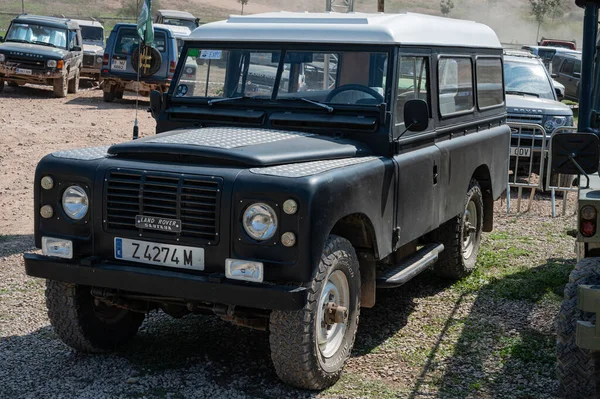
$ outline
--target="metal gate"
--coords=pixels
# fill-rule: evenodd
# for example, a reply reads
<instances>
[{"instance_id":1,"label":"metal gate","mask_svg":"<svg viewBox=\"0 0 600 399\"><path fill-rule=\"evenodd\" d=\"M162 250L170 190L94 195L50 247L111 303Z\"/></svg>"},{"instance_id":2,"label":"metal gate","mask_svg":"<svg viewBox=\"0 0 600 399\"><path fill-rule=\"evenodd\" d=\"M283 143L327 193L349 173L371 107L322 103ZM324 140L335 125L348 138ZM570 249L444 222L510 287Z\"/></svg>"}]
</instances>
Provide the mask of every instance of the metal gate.
<instances>
[{"instance_id":1,"label":"metal gate","mask_svg":"<svg viewBox=\"0 0 600 399\"><path fill-rule=\"evenodd\" d=\"M518 189L517 198L517 213L521 212L521 201L523 192L523 188L529 188L531 192L529 198L527 210L530 210L536 189L543 189L546 156L547 152L546 143L546 130L539 124L510 122L508 124L511 129L511 140L509 152L509 170L507 194L507 213L510 213L511 205L510 188L514 187Z\"/></svg>"},{"instance_id":2,"label":"metal gate","mask_svg":"<svg viewBox=\"0 0 600 399\"><path fill-rule=\"evenodd\" d=\"M553 174L551 169L552 161L552 139L557 133L574 132L578 130L574 127L564 127L557 129L553 132L549 141L548 159L545 174L546 187L551 191L552 213L552 217L556 217L556 192L558 191L563 192L562 215L564 216L566 213L567 197L569 192L574 192L578 191L578 187L573 187L572 183L573 183L574 176L570 175L557 174Z\"/></svg>"}]
</instances>

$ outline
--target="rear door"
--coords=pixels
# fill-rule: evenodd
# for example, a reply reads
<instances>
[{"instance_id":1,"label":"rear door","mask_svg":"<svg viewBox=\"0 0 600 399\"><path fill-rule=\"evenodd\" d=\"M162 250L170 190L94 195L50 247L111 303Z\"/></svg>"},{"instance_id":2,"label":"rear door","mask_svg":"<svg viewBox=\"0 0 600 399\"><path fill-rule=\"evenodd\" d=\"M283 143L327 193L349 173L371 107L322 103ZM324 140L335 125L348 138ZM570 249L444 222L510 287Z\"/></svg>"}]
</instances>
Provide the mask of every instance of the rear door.
<instances>
[{"instance_id":1,"label":"rear door","mask_svg":"<svg viewBox=\"0 0 600 399\"><path fill-rule=\"evenodd\" d=\"M565 59L560 67L559 74L559 82L565 86L565 97L576 97L576 83L573 76L575 67L575 61L571 59Z\"/></svg>"},{"instance_id":2,"label":"rear door","mask_svg":"<svg viewBox=\"0 0 600 399\"><path fill-rule=\"evenodd\" d=\"M125 76L132 78L137 76L137 72L133 65L132 58L134 52L138 51L139 45L139 37L135 28L131 27L120 28L113 46L112 58L109 65L110 71L113 74ZM156 49L160 53L162 60L161 66L158 72L151 76L145 78L155 78L166 79L168 73L169 63L169 56L170 44L164 31L156 29L154 35L154 40L152 47Z\"/></svg>"}]
</instances>

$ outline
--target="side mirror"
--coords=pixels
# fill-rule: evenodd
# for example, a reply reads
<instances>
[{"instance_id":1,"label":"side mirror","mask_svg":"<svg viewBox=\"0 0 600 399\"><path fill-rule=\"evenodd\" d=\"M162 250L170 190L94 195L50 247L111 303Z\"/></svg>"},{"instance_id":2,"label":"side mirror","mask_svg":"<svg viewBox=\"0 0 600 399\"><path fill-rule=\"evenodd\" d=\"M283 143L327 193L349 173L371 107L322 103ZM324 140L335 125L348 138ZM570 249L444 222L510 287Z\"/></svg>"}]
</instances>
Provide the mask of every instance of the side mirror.
<instances>
[{"instance_id":1,"label":"side mirror","mask_svg":"<svg viewBox=\"0 0 600 399\"><path fill-rule=\"evenodd\" d=\"M564 98L563 94L561 90L557 88L555 88L555 90L558 101L562 101Z\"/></svg>"},{"instance_id":2,"label":"side mirror","mask_svg":"<svg viewBox=\"0 0 600 399\"><path fill-rule=\"evenodd\" d=\"M567 132L554 134L551 140L551 150L552 160L551 167L554 173L575 175L588 174L594 173L598 171L600 159L600 139L595 133L572 133Z\"/></svg>"},{"instance_id":3,"label":"side mirror","mask_svg":"<svg viewBox=\"0 0 600 399\"><path fill-rule=\"evenodd\" d=\"M150 102L150 111L155 120L156 119L157 119L159 114L162 107L162 95L159 91L155 90L151 90L149 98Z\"/></svg>"},{"instance_id":4,"label":"side mirror","mask_svg":"<svg viewBox=\"0 0 600 399\"><path fill-rule=\"evenodd\" d=\"M552 73L551 76L554 80L555 79L559 77L560 76L556 73Z\"/></svg>"},{"instance_id":5,"label":"side mirror","mask_svg":"<svg viewBox=\"0 0 600 399\"><path fill-rule=\"evenodd\" d=\"M407 131L418 132L423 131L427 129L429 124L429 110L427 102L423 100L417 99L407 101L404 105L404 120Z\"/></svg>"},{"instance_id":6,"label":"side mirror","mask_svg":"<svg viewBox=\"0 0 600 399\"><path fill-rule=\"evenodd\" d=\"M574 72L573 75L573 77L578 78L580 79L581 77L581 73L579 72Z\"/></svg>"},{"instance_id":7,"label":"side mirror","mask_svg":"<svg viewBox=\"0 0 600 399\"><path fill-rule=\"evenodd\" d=\"M71 49L71 51L79 52L83 50L82 49L80 46L73 46Z\"/></svg>"},{"instance_id":8,"label":"side mirror","mask_svg":"<svg viewBox=\"0 0 600 399\"><path fill-rule=\"evenodd\" d=\"M199 27L200 25L200 18L196 18L194 22L195 22L196 27Z\"/></svg>"}]
</instances>

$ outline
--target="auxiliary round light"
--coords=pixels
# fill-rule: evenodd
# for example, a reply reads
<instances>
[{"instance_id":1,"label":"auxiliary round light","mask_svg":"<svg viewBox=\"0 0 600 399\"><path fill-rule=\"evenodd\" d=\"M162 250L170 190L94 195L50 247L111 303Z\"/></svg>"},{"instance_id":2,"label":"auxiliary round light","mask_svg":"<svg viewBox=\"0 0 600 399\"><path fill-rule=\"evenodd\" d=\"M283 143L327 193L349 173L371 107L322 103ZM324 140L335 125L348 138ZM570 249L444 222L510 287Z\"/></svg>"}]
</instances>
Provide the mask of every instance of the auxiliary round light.
<instances>
[{"instance_id":1,"label":"auxiliary round light","mask_svg":"<svg viewBox=\"0 0 600 399\"><path fill-rule=\"evenodd\" d=\"M256 203L247 207L243 214L242 221L243 226L247 234L252 238L256 240L263 241L267 240L273 237L277 230L278 223L276 214L272 207L264 203Z\"/></svg>"},{"instance_id":2,"label":"auxiliary round light","mask_svg":"<svg viewBox=\"0 0 600 399\"><path fill-rule=\"evenodd\" d=\"M587 220L592 220L596 219L597 213L596 209L592 206L591 205L587 205L582 208L580 212L581 216L582 219Z\"/></svg>"},{"instance_id":3,"label":"auxiliary round light","mask_svg":"<svg viewBox=\"0 0 600 399\"><path fill-rule=\"evenodd\" d=\"M52 218L54 214L53 208L49 205L43 205L40 210L40 214L43 218L48 219Z\"/></svg>"},{"instance_id":4,"label":"auxiliary round light","mask_svg":"<svg viewBox=\"0 0 600 399\"><path fill-rule=\"evenodd\" d=\"M87 213L89 206L89 200L87 195L85 191L82 187L74 185L67 188L63 194L62 199L62 205L65 212L71 219L78 220L82 219Z\"/></svg>"},{"instance_id":5,"label":"auxiliary round light","mask_svg":"<svg viewBox=\"0 0 600 399\"><path fill-rule=\"evenodd\" d=\"M54 186L54 182L51 176L44 176L41 180L41 187L46 190L49 190L53 188Z\"/></svg>"},{"instance_id":6,"label":"auxiliary round light","mask_svg":"<svg viewBox=\"0 0 600 399\"><path fill-rule=\"evenodd\" d=\"M289 199L284 202L283 207L284 212L289 215L292 215L296 213L298 209L298 205L297 202L291 199Z\"/></svg>"},{"instance_id":7,"label":"auxiliary round light","mask_svg":"<svg viewBox=\"0 0 600 399\"><path fill-rule=\"evenodd\" d=\"M294 233L290 232L285 232L281 237L281 243L286 247L292 247L295 245L296 241L296 237Z\"/></svg>"}]
</instances>

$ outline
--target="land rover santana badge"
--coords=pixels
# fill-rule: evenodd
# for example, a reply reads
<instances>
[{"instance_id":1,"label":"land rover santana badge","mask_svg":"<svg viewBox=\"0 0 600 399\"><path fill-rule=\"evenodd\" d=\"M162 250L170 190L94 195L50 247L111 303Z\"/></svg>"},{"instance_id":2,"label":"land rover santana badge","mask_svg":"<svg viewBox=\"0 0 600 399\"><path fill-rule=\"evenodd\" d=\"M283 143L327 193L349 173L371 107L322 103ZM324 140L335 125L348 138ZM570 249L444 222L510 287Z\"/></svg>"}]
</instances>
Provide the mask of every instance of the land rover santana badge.
<instances>
[{"instance_id":1,"label":"land rover santana badge","mask_svg":"<svg viewBox=\"0 0 600 399\"><path fill-rule=\"evenodd\" d=\"M151 216L137 215L136 218L136 227L138 228L170 232L181 233L181 221L177 220Z\"/></svg>"}]
</instances>

